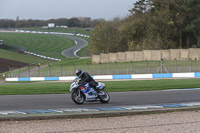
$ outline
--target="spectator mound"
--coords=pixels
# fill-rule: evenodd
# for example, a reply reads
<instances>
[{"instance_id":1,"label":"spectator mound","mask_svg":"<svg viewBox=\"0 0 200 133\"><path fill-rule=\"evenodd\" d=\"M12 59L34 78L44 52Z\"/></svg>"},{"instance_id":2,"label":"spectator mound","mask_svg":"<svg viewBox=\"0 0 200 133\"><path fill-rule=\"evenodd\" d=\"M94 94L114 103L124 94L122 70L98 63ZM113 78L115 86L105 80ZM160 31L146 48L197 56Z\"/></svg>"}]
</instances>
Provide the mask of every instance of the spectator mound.
<instances>
[{"instance_id":1,"label":"spectator mound","mask_svg":"<svg viewBox=\"0 0 200 133\"><path fill-rule=\"evenodd\" d=\"M21 62L13 60L2 58L0 58L0 74L2 72L9 71L9 69L15 69L23 67L28 65L28 63Z\"/></svg>"}]
</instances>

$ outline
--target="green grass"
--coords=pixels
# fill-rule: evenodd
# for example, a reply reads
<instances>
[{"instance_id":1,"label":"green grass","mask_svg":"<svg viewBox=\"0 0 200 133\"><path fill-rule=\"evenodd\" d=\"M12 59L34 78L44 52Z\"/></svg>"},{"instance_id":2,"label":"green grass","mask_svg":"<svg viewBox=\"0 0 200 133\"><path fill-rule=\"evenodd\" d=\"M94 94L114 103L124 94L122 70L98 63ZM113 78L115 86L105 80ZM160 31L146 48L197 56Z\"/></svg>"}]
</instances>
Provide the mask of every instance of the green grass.
<instances>
[{"instance_id":1,"label":"green grass","mask_svg":"<svg viewBox=\"0 0 200 133\"><path fill-rule=\"evenodd\" d=\"M106 86L106 90L109 92L113 92L132 91L148 91L157 90L174 89L193 88L199 88L200 86L200 79L160 79L156 80L140 80L120 81L105 81ZM69 91L69 87L71 83L66 83L62 82L56 83L48 82L39 82L23 83L25 82L13 83L12 82L4 85L0 85L0 95L19 95L24 94L22 95L31 94L59 94L70 93Z\"/></svg>"},{"instance_id":2,"label":"green grass","mask_svg":"<svg viewBox=\"0 0 200 133\"><path fill-rule=\"evenodd\" d=\"M13 83L13 86L12 84L6 85L0 85L0 95L17 95L34 94L56 94L65 93L69 92L67 88L66 84L62 83L58 84L60 83L28 83L30 84L22 83L24 84Z\"/></svg>"},{"instance_id":3,"label":"green grass","mask_svg":"<svg viewBox=\"0 0 200 133\"><path fill-rule=\"evenodd\" d=\"M63 58L61 59L66 58L60 54L62 51L75 45L74 41L63 37L51 35L40 34L36 34L18 33L0 33L0 38L2 41L3 39L5 43L9 44L13 44L21 47L25 50L27 50L35 53L44 55L52 57Z\"/></svg>"},{"instance_id":4,"label":"green grass","mask_svg":"<svg viewBox=\"0 0 200 133\"><path fill-rule=\"evenodd\" d=\"M89 46L88 46L85 47L81 49L77 52L77 55L81 57L87 57L91 56L91 54L89 50ZM88 43L88 45L89 45L90 41L90 39L88 38L79 37L87 41Z\"/></svg>"},{"instance_id":5,"label":"green grass","mask_svg":"<svg viewBox=\"0 0 200 133\"><path fill-rule=\"evenodd\" d=\"M86 35L90 35L91 33L91 31L86 30L88 29L80 28L50 28L46 29L42 28L22 28L22 30L35 31L51 32L60 32L67 33L65 32L69 33L73 33L76 34L80 33ZM91 55L88 49L88 46L86 46L86 47L77 52L77 55L81 57L86 57L91 56ZM87 41L88 42L91 40L88 38L82 37L78 37L81 38Z\"/></svg>"},{"instance_id":6,"label":"green grass","mask_svg":"<svg viewBox=\"0 0 200 133\"><path fill-rule=\"evenodd\" d=\"M40 62L42 62L42 64L46 64L47 63L52 62L52 61L41 58L34 56L22 54L15 52L10 51L2 49L0 49L0 57L13 60L24 62L29 63L35 63L39 61Z\"/></svg>"},{"instance_id":7,"label":"green grass","mask_svg":"<svg viewBox=\"0 0 200 133\"><path fill-rule=\"evenodd\" d=\"M107 82L106 85L107 85L109 89L108 90L116 92L119 91L146 91L159 90L172 89L176 89L193 88L199 88L200 86L200 79L159 79L155 80L137 80L125 81Z\"/></svg>"},{"instance_id":8,"label":"green grass","mask_svg":"<svg viewBox=\"0 0 200 133\"><path fill-rule=\"evenodd\" d=\"M77 34L79 33L87 35L90 35L91 33L91 31L89 31L83 28L50 28L46 29L40 28L23 28L23 30L33 31L37 31L50 32L60 32L67 33L65 32ZM86 47L77 52L77 55L81 57L84 57L91 56L91 55L88 49L88 46L86 46ZM88 38L82 37L78 37L81 38L87 41L88 42L91 40Z\"/></svg>"}]
</instances>

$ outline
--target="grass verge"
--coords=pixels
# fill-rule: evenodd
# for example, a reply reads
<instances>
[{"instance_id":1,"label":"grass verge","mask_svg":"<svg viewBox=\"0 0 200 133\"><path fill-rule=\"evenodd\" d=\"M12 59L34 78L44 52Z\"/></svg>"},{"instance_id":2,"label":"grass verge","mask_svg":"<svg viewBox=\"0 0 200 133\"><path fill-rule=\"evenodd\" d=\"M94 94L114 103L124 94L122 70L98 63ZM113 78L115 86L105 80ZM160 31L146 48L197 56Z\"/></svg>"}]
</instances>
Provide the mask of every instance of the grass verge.
<instances>
[{"instance_id":1,"label":"grass verge","mask_svg":"<svg viewBox=\"0 0 200 133\"><path fill-rule=\"evenodd\" d=\"M0 35L1 39L5 42L10 45L14 45L22 47L24 51L25 50L30 51L35 53L45 55L47 56L61 58L61 59L64 58L61 54L62 51L71 47L76 44L74 42L74 41L67 38L62 37L58 36L41 34L36 34L18 33L0 33Z\"/></svg>"},{"instance_id":2,"label":"grass verge","mask_svg":"<svg viewBox=\"0 0 200 133\"><path fill-rule=\"evenodd\" d=\"M105 81L106 87L107 85L106 90L109 92L114 92L133 91L151 91L156 90L175 89L194 88L198 88L200 85L200 79L160 79L158 80L140 80L120 81ZM10 82L12 83L8 83L0 85L0 95L17 95L36 94L59 94L70 93L69 88L69 87L71 83L65 82L67 83L61 82L34 82L27 83L21 82L23 83Z\"/></svg>"}]
</instances>

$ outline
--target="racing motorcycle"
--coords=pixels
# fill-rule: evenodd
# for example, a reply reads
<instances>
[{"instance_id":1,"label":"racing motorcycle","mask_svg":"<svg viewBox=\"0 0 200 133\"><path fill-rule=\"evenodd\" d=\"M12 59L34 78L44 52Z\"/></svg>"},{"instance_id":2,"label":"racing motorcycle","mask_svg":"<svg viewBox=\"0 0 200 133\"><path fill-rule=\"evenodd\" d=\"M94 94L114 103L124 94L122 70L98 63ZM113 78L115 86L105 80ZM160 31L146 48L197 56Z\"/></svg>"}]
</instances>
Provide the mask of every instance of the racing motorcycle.
<instances>
[{"instance_id":1,"label":"racing motorcycle","mask_svg":"<svg viewBox=\"0 0 200 133\"><path fill-rule=\"evenodd\" d=\"M105 88L105 84L100 82L97 82L98 84L96 88L100 90L101 94L102 95L97 95L97 93L93 88L89 86L89 83L87 83L79 84L79 79L77 78L75 78L70 86L70 91L72 92L71 97L73 101L77 104L82 104L86 101L87 102L100 101L102 103L108 103L110 99L110 98L109 94L105 91L103 89Z\"/></svg>"}]
</instances>

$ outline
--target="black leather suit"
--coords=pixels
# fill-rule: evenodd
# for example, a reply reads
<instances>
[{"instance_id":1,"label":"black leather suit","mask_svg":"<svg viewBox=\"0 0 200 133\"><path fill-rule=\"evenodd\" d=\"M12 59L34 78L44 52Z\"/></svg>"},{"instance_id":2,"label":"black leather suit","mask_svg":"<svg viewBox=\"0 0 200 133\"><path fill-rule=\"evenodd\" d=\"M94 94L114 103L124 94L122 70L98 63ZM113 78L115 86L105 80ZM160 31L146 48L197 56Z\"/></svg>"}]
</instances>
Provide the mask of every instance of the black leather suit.
<instances>
[{"instance_id":1,"label":"black leather suit","mask_svg":"<svg viewBox=\"0 0 200 133\"><path fill-rule=\"evenodd\" d=\"M79 77L80 79L79 83L81 84L84 83L89 83L89 86L95 89L95 91L100 92L98 91L100 90L96 89L97 83L87 72L83 72L81 76Z\"/></svg>"}]
</instances>

